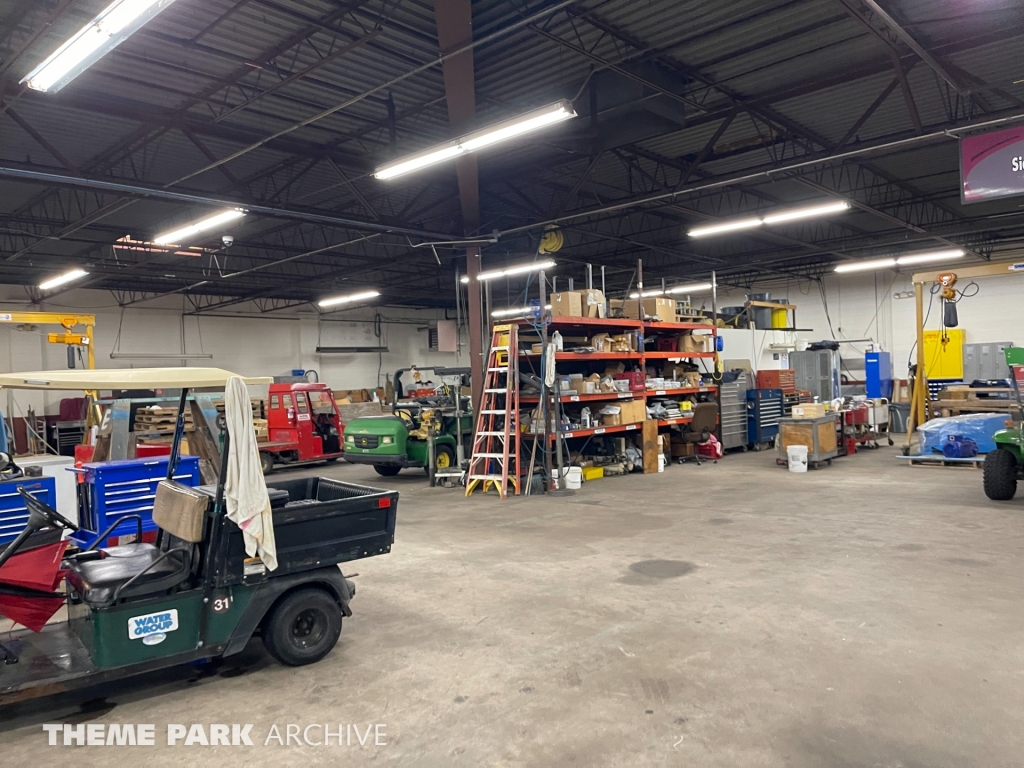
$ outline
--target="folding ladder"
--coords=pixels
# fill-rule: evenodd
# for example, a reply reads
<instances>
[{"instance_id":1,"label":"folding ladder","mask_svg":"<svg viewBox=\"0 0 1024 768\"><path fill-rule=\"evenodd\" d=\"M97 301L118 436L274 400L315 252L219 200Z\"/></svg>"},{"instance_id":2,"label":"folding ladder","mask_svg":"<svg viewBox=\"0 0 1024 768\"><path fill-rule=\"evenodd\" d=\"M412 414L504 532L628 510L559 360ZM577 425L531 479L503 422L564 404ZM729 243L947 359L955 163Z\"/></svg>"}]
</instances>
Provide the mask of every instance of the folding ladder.
<instances>
[{"instance_id":1,"label":"folding ladder","mask_svg":"<svg viewBox=\"0 0 1024 768\"><path fill-rule=\"evenodd\" d=\"M491 347L488 356L484 387L474 435L466 488L467 498L479 486L485 493L493 484L502 499L507 497L510 482L516 495L520 493L519 470L519 439L520 435L518 369L518 328L514 323L493 326Z\"/></svg>"}]
</instances>

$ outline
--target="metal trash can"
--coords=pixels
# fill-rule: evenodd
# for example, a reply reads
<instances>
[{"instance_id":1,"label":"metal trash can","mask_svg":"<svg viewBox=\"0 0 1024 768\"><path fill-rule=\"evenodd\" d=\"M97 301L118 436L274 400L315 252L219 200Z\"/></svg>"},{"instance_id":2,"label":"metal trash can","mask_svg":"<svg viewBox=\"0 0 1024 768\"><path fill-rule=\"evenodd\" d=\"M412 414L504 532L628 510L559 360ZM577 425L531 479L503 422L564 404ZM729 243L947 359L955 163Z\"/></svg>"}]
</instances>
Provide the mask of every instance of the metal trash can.
<instances>
[{"instance_id":1,"label":"metal trash can","mask_svg":"<svg viewBox=\"0 0 1024 768\"><path fill-rule=\"evenodd\" d=\"M907 433L907 426L909 422L911 403L891 403L889 406L889 432L903 434Z\"/></svg>"}]
</instances>

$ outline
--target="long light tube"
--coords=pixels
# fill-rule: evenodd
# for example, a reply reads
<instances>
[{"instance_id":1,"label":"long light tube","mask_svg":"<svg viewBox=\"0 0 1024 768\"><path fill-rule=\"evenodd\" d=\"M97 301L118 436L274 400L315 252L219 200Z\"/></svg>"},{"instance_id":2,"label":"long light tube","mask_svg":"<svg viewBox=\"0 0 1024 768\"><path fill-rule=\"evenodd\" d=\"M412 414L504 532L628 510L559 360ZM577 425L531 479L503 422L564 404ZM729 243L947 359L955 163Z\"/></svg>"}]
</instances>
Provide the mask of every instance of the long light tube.
<instances>
[{"instance_id":1,"label":"long light tube","mask_svg":"<svg viewBox=\"0 0 1024 768\"><path fill-rule=\"evenodd\" d=\"M844 264L835 267L835 272L840 273L844 273L882 269L895 267L897 262L895 258L882 259Z\"/></svg>"},{"instance_id":2,"label":"long light tube","mask_svg":"<svg viewBox=\"0 0 1024 768\"><path fill-rule=\"evenodd\" d=\"M375 298L381 295L379 291L375 290L368 291L342 296L327 298L318 302L318 306L324 308L366 300Z\"/></svg>"},{"instance_id":3,"label":"long light tube","mask_svg":"<svg viewBox=\"0 0 1024 768\"><path fill-rule=\"evenodd\" d=\"M459 138L449 142L406 157L378 168L373 175L378 179L386 180L418 170L540 129L553 124L576 117L572 103L567 100L563 100Z\"/></svg>"},{"instance_id":4,"label":"long light tube","mask_svg":"<svg viewBox=\"0 0 1024 768\"><path fill-rule=\"evenodd\" d=\"M46 291L58 287L82 278L88 275L88 272L80 269L74 269L38 284L39 290Z\"/></svg>"},{"instance_id":5,"label":"long light tube","mask_svg":"<svg viewBox=\"0 0 1024 768\"><path fill-rule=\"evenodd\" d=\"M897 259L897 265L900 266L951 260L961 258L965 256L965 251L961 249L951 249L942 251L905 255Z\"/></svg>"},{"instance_id":6,"label":"long light tube","mask_svg":"<svg viewBox=\"0 0 1024 768\"><path fill-rule=\"evenodd\" d=\"M497 318L514 317L522 315L527 315L535 311L536 307L530 306L528 307L519 307L496 310L491 313L492 317ZM551 310L551 304L547 304L544 309Z\"/></svg>"},{"instance_id":7,"label":"long light tube","mask_svg":"<svg viewBox=\"0 0 1024 768\"><path fill-rule=\"evenodd\" d=\"M720 224L697 228L689 231L688 234L690 237L697 238L735 231L756 228L761 226L763 222L760 218L749 218Z\"/></svg>"},{"instance_id":8,"label":"long light tube","mask_svg":"<svg viewBox=\"0 0 1024 768\"><path fill-rule=\"evenodd\" d=\"M763 217L763 222L767 225L781 224L787 222L842 212L851 208L850 204L844 201L835 202L795 209L767 215Z\"/></svg>"},{"instance_id":9,"label":"long light tube","mask_svg":"<svg viewBox=\"0 0 1024 768\"><path fill-rule=\"evenodd\" d=\"M851 205L845 201L833 201L794 209L785 210L763 216L736 220L696 228L687 232L690 237L697 238L736 231L756 228L765 225L774 225L799 220L843 212L850 209Z\"/></svg>"},{"instance_id":10,"label":"long light tube","mask_svg":"<svg viewBox=\"0 0 1024 768\"><path fill-rule=\"evenodd\" d=\"M21 82L32 89L47 92L57 92L116 47L171 4L175 0L116 0L63 44L25 77Z\"/></svg>"},{"instance_id":11,"label":"long light tube","mask_svg":"<svg viewBox=\"0 0 1024 768\"><path fill-rule=\"evenodd\" d=\"M549 260L541 262L532 262L528 264L519 265L499 270L493 270L479 273L477 277L478 281L485 281L543 270L552 268L557 265L554 261ZM469 282L469 276L463 276L460 281L464 284Z\"/></svg>"},{"instance_id":12,"label":"long light tube","mask_svg":"<svg viewBox=\"0 0 1024 768\"><path fill-rule=\"evenodd\" d=\"M837 265L834 271L838 273L844 273L873 270L952 260L964 257L967 253L962 249L952 249L941 251L916 253L894 258L889 258Z\"/></svg>"},{"instance_id":13,"label":"long light tube","mask_svg":"<svg viewBox=\"0 0 1024 768\"><path fill-rule=\"evenodd\" d=\"M152 242L158 245L183 245L187 239L195 235L215 228L246 215L245 211L241 209L230 209L199 220L182 228L159 235Z\"/></svg>"},{"instance_id":14,"label":"long light tube","mask_svg":"<svg viewBox=\"0 0 1024 768\"><path fill-rule=\"evenodd\" d=\"M672 295L694 293L710 290L713 287L711 282L706 282L669 287L663 290L658 290L646 291L641 294L635 292L629 295L631 299L653 297L665 295Z\"/></svg>"}]
</instances>

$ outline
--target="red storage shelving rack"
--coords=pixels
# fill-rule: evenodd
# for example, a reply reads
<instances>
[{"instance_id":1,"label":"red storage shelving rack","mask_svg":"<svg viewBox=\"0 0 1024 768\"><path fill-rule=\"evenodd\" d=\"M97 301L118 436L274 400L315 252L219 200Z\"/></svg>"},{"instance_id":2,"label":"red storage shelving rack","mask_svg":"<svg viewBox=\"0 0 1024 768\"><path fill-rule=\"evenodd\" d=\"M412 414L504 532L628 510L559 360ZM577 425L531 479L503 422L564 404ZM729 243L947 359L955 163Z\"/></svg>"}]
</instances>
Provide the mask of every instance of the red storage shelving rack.
<instances>
[{"instance_id":1,"label":"red storage shelving rack","mask_svg":"<svg viewBox=\"0 0 1024 768\"><path fill-rule=\"evenodd\" d=\"M571 317L551 318L548 328L549 335L557 330L564 336L583 335L590 337L597 333L620 334L641 331L644 340L662 335L677 335L702 331L713 336L717 335L717 328L711 323L687 322L678 323L642 322L637 320ZM564 363L581 362L629 362L645 371L649 362L662 363L690 360L715 360L717 352L652 351L639 349L630 353L613 352L575 353L567 351L556 353L556 368ZM718 387L713 384L696 387L623 392L564 395L559 397L560 403L610 403L622 400L646 400L651 397L711 394L718 403ZM565 439L607 434L626 433L641 429L642 421L628 424L601 426L584 429L576 429L562 434ZM688 424L692 417L684 416L659 421L659 430ZM520 354L524 361L540 361L540 353L525 351ZM539 403L538 397L522 395L519 400L523 406ZM521 335L525 335L528 321L520 321ZM525 438L537 438L538 434L524 433ZM554 434L549 434L548 439L554 441ZM712 363L708 372L715 369Z\"/></svg>"}]
</instances>

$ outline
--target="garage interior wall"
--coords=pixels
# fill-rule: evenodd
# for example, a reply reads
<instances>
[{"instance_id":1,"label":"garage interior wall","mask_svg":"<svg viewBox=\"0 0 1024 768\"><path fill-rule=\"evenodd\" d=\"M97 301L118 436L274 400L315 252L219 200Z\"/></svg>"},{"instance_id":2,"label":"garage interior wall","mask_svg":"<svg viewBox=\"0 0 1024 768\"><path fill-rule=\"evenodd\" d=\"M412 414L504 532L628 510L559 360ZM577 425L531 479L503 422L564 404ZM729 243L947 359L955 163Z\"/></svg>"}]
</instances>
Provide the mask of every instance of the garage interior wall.
<instances>
[{"instance_id":1,"label":"garage interior wall","mask_svg":"<svg viewBox=\"0 0 1024 768\"><path fill-rule=\"evenodd\" d=\"M156 367L187 365L194 367L220 367L243 375L268 376L289 374L293 369L316 369L322 381L337 389L357 389L379 387L396 369L413 365L460 365L458 355L429 350L428 324L444 318L443 311L387 307L368 307L328 316L329 320L319 323L316 316L182 316L181 299L170 297L121 311L108 292L84 290L64 293L56 303L28 306L21 288L0 285L0 311L78 312L96 314L96 367L105 368ZM61 330L54 326L40 326L33 332L20 331L9 324L0 324L0 371L62 369L67 367L65 346L48 344L45 334ZM213 359L182 361L170 359L110 359L110 353L181 352L183 331L187 354L210 353ZM322 346L387 346L388 353L316 354L318 343ZM16 393L17 405L23 410L31 405L41 414L42 396L22 391ZM60 398L48 395L45 401L46 414L54 413ZM374 314L381 314L380 342L375 335ZM0 410L7 410L7 397L0 399Z\"/></svg>"},{"instance_id":2,"label":"garage interior wall","mask_svg":"<svg viewBox=\"0 0 1024 768\"><path fill-rule=\"evenodd\" d=\"M789 283L772 282L742 290L719 290L719 307L742 305L746 293L770 293L773 300L786 298L797 307L797 328L814 330L796 334L799 339L812 341L832 339L871 339L883 349L892 353L893 374L906 379L908 363L916 339L912 273L879 271L841 275L832 274L823 278L825 301L816 282L795 280ZM976 278L979 293L962 299L958 305L959 327L966 331L966 343L1009 342L1024 347L1024 322L1007 314L1006 307L1019 306L1019 297L1024 289L1024 274L1009 274L1004 277ZM841 344L840 352L853 374L863 370L863 351L870 343ZM939 330L941 315L940 301L935 296L926 326L930 330ZM957 288L973 294L974 288L966 289L971 281L958 282ZM727 341L724 357L732 358ZM929 296L925 294L925 309L927 313ZM893 298L898 293L908 296L904 298Z\"/></svg>"},{"instance_id":3,"label":"garage interior wall","mask_svg":"<svg viewBox=\"0 0 1024 768\"><path fill-rule=\"evenodd\" d=\"M0 286L0 310L89 312L97 315L96 356L99 367L137 367L181 364L175 360L110 360L110 352L116 348L125 353L180 351L183 328L186 352L213 354L213 359L189 361L191 366L216 366L247 375L281 375L298 368L318 370L321 380L338 389L372 388L397 368L412 365L466 365L467 350L461 356L429 350L428 332L420 329L443 317L443 312L402 308L364 308L337 315L322 323L312 316L182 316L181 299L165 298L121 311L108 293L86 290L64 293L58 302L29 308L20 288ZM828 317L816 281L770 282L747 289L719 290L719 306L742 305L746 293L770 292L773 298L786 298L797 306L797 326L811 331L795 334L798 340L847 339L870 339L892 354L895 376L906 377L908 360L914 344L914 298L894 298L894 294L912 292L911 273L877 272L826 276L823 280ZM1024 274L978 279L979 294L959 302L959 319L968 343L1009 341L1024 347L1024 324L1006 314L1024 289ZM65 348L45 342L46 326L30 334L0 324L0 371L53 369L66 367ZM771 361L770 343L794 339L792 333L746 338L743 332L727 333L724 358L756 358L754 367L780 367L785 361ZM321 346L378 346L373 320L376 311L382 316L381 334L387 354L317 354L318 339ZM841 353L850 372L858 376L866 343L842 344ZM42 408L42 399L35 402L23 392L18 394L18 406ZM937 330L941 311L935 300L927 327ZM55 399L46 402L47 414L57 406Z\"/></svg>"}]
</instances>

